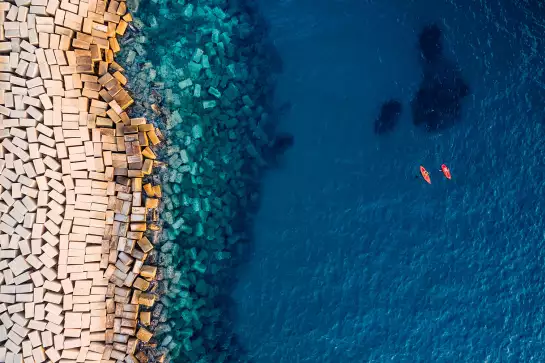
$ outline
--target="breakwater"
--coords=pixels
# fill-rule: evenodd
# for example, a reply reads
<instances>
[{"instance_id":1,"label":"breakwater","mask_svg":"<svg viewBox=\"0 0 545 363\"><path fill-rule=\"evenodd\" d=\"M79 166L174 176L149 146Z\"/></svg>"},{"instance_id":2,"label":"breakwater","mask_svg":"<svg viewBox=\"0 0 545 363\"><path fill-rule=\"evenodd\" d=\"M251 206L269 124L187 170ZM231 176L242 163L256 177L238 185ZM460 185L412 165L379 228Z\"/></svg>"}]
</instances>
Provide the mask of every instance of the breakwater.
<instances>
[{"instance_id":1,"label":"breakwater","mask_svg":"<svg viewBox=\"0 0 545 363\"><path fill-rule=\"evenodd\" d=\"M132 19L125 2L99 0L87 2L52 1L0 2L0 186L1 196L0 211L0 362L144 361L142 347L153 346L150 309L154 307L156 266L151 265L161 196L161 186L151 180L154 169L159 166L154 149L161 143L161 132L142 117L129 116L127 111L134 101L124 87L128 81L123 68L114 60L120 49L118 37L123 36Z\"/></svg>"}]
</instances>

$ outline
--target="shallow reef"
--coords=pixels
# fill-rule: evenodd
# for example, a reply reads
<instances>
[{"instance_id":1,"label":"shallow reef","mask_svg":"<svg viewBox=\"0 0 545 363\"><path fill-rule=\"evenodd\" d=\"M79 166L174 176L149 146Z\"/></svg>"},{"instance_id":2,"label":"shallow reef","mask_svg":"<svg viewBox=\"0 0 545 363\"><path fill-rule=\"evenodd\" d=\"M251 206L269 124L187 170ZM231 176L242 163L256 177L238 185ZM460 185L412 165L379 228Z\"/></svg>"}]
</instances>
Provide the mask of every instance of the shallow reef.
<instances>
[{"instance_id":1,"label":"shallow reef","mask_svg":"<svg viewBox=\"0 0 545 363\"><path fill-rule=\"evenodd\" d=\"M442 40L442 33L440 29L436 24L426 26L419 35L419 47L421 54L422 60L427 63L434 63L440 60L442 56L443 51Z\"/></svg>"},{"instance_id":2,"label":"shallow reef","mask_svg":"<svg viewBox=\"0 0 545 363\"><path fill-rule=\"evenodd\" d=\"M440 28L436 25L425 26L419 37L419 44L423 68L423 77L418 90L411 103L413 123L418 126L423 125L428 132L442 131L454 125L461 120L462 101L469 93L469 86L464 79L458 66L444 57Z\"/></svg>"},{"instance_id":3,"label":"shallow reef","mask_svg":"<svg viewBox=\"0 0 545 363\"><path fill-rule=\"evenodd\" d=\"M252 219L259 204L259 188L260 176L276 155L284 153L294 142L292 135L276 133L274 111L272 107L273 72L282 68L272 57L266 37L267 31L252 1L207 0L203 1L142 1L134 14L135 22L123 44L119 62L126 68L130 82L128 86L137 101L131 111L144 115L165 132L166 144L159 157L167 165L156 181L163 185L162 233L159 244L160 254L153 257L158 267L158 283L154 291L160 299L153 312L154 320L150 328L156 337L156 347L147 351L147 359L151 362L162 353L167 353L168 360L178 362L243 362L248 361L230 328L230 292L234 282L233 269L246 258L251 238Z\"/></svg>"},{"instance_id":4,"label":"shallow reef","mask_svg":"<svg viewBox=\"0 0 545 363\"><path fill-rule=\"evenodd\" d=\"M425 26L419 35L418 44L423 71L423 75L418 90L410 103L412 117L414 125L424 127L427 132L435 132L444 130L458 123L461 119L462 101L470 92L469 86L462 76L459 66L448 59L443 55L442 31L436 24ZM374 134L382 135L393 131L398 123L402 110L402 103L397 100L389 100L382 104L379 115L374 122Z\"/></svg>"},{"instance_id":5,"label":"shallow reef","mask_svg":"<svg viewBox=\"0 0 545 363\"><path fill-rule=\"evenodd\" d=\"M384 103L381 107L380 113L374 123L374 130L375 134L383 134L392 131L398 123L402 110L402 105L400 101L394 100L389 100Z\"/></svg>"}]
</instances>

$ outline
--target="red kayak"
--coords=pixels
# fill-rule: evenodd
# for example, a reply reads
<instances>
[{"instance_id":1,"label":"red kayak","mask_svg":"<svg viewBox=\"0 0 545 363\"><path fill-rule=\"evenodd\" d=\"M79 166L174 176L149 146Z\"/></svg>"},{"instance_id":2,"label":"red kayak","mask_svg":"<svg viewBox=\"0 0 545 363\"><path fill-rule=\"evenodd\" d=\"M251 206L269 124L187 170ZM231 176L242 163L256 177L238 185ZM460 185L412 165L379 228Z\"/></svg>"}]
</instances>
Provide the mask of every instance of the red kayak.
<instances>
[{"instance_id":1,"label":"red kayak","mask_svg":"<svg viewBox=\"0 0 545 363\"><path fill-rule=\"evenodd\" d=\"M449 168L444 164L441 165L441 170L445 176L446 178L450 180L451 178L451 174Z\"/></svg>"},{"instance_id":2,"label":"red kayak","mask_svg":"<svg viewBox=\"0 0 545 363\"><path fill-rule=\"evenodd\" d=\"M425 181L429 184L431 184L431 181L430 176L426 169L422 166L420 166L420 171Z\"/></svg>"}]
</instances>

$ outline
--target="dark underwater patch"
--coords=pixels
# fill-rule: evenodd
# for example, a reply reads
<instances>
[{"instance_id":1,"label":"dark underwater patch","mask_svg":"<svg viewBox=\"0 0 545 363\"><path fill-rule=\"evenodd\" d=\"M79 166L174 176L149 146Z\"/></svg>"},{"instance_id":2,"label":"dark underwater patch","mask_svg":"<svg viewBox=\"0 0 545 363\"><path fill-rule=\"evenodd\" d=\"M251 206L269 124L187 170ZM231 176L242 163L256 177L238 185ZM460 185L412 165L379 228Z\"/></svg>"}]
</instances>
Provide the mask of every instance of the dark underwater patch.
<instances>
[{"instance_id":1,"label":"dark underwater patch","mask_svg":"<svg viewBox=\"0 0 545 363\"><path fill-rule=\"evenodd\" d=\"M435 24L425 27L419 36L419 46L421 53L421 55L425 62L432 63L438 61L442 54L441 29Z\"/></svg>"},{"instance_id":2,"label":"dark underwater patch","mask_svg":"<svg viewBox=\"0 0 545 363\"><path fill-rule=\"evenodd\" d=\"M382 104L380 113L378 117L374 123L374 130L375 134L383 134L392 131L398 123L402 110L402 105L400 101L394 100L390 100Z\"/></svg>"},{"instance_id":3,"label":"dark underwater patch","mask_svg":"<svg viewBox=\"0 0 545 363\"><path fill-rule=\"evenodd\" d=\"M286 151L293 146L294 142L294 136L291 134L283 132L277 134L271 146L271 148L275 154L279 155L284 153Z\"/></svg>"},{"instance_id":4,"label":"dark underwater patch","mask_svg":"<svg viewBox=\"0 0 545 363\"><path fill-rule=\"evenodd\" d=\"M262 156L265 161L269 167L274 168L280 167L284 159L283 156L285 152L291 148L294 144L294 137L292 134L285 132L276 132L274 138L270 141L268 145L262 149Z\"/></svg>"},{"instance_id":5,"label":"dark underwater patch","mask_svg":"<svg viewBox=\"0 0 545 363\"><path fill-rule=\"evenodd\" d=\"M469 93L469 86L463 78L457 65L444 58L442 51L441 29L436 25L431 25L424 28L419 37L419 43L423 65L423 77L419 89L411 102L413 123L418 126L424 126L427 131L431 132L444 130L458 123L461 119L462 101Z\"/></svg>"}]
</instances>

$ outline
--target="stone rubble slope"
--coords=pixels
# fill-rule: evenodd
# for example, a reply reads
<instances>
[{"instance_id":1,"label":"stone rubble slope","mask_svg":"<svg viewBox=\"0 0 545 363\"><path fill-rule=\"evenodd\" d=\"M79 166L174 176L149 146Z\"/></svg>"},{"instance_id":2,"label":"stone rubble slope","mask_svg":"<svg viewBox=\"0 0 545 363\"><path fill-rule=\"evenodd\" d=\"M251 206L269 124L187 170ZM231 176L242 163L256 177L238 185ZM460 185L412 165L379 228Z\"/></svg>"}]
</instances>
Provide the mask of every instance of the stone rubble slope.
<instances>
[{"instance_id":1,"label":"stone rubble slope","mask_svg":"<svg viewBox=\"0 0 545 363\"><path fill-rule=\"evenodd\" d=\"M134 101L122 87L127 83L123 68L113 60L120 48L116 37L124 34L132 18L124 1L81 0L16 0L8 2L0 1L0 362L137 362L135 355L139 342L149 342L153 334L145 327L150 324L150 310L154 304L153 283L157 268L146 263L146 259L153 246L146 232L158 230L157 216L162 187L145 182L157 164L154 146L160 143L161 133L143 118L130 118L126 110Z\"/></svg>"}]
</instances>

